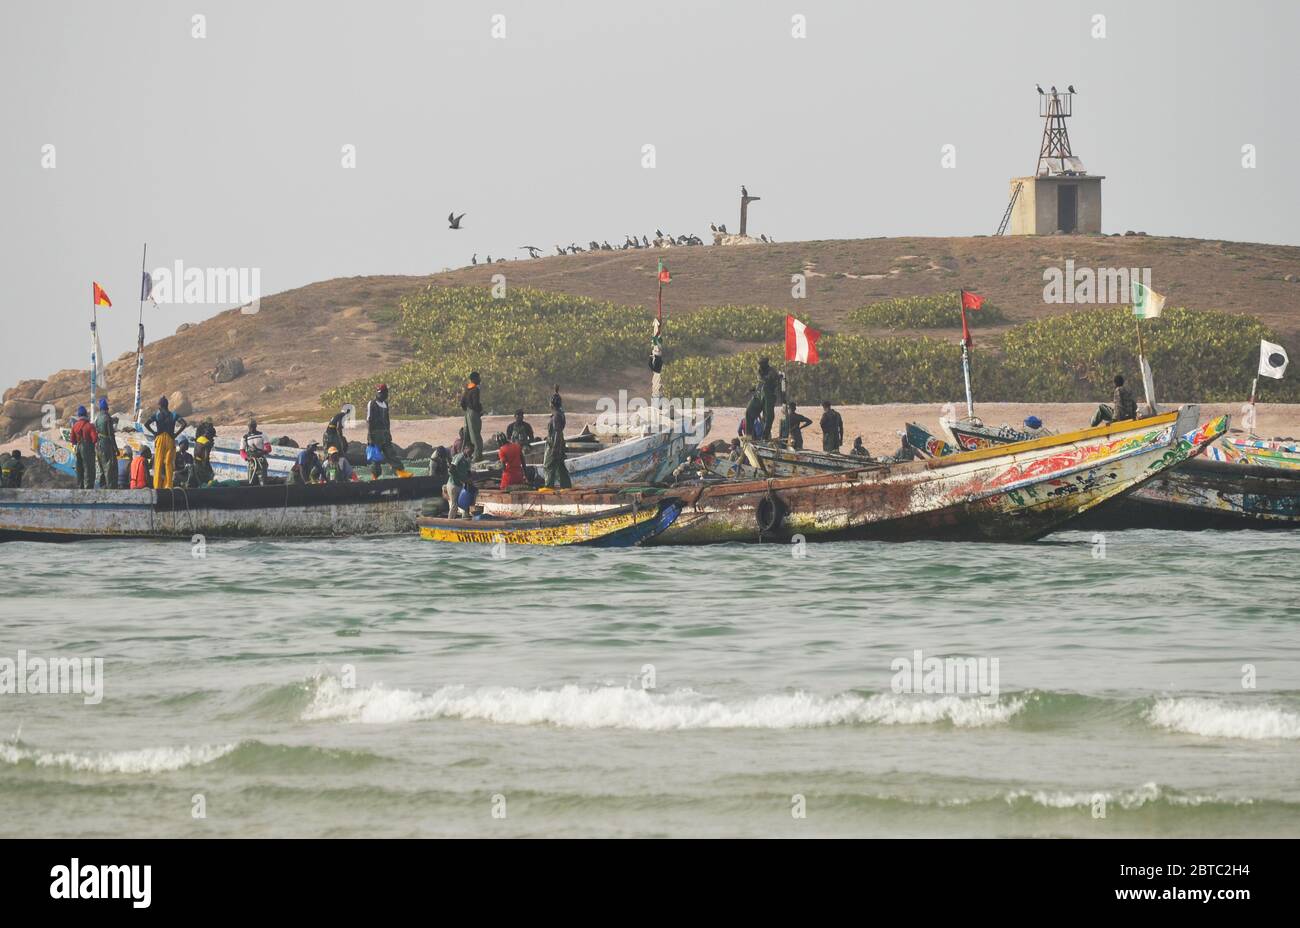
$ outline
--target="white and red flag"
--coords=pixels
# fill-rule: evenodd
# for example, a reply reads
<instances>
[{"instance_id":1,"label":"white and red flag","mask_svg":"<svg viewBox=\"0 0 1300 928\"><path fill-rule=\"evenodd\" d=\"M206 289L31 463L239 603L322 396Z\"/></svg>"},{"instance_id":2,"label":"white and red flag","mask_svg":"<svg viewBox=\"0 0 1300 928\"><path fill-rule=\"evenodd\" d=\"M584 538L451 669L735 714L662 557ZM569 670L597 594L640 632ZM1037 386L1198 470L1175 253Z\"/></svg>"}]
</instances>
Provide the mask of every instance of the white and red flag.
<instances>
[{"instance_id":1,"label":"white and red flag","mask_svg":"<svg viewBox=\"0 0 1300 928\"><path fill-rule=\"evenodd\" d=\"M787 361L797 361L808 364L817 364L820 360L816 344L821 335L820 331L811 328L788 313L786 321L785 357Z\"/></svg>"}]
</instances>

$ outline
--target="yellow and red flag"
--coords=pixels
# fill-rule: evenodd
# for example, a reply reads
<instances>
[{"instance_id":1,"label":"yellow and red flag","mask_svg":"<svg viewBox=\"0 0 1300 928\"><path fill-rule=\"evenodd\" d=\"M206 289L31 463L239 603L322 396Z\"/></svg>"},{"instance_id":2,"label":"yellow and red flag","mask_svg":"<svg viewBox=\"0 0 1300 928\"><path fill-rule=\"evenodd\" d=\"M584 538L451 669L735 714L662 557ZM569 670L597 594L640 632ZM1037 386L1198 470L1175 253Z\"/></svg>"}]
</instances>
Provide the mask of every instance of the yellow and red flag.
<instances>
[{"instance_id":1,"label":"yellow and red flag","mask_svg":"<svg viewBox=\"0 0 1300 928\"><path fill-rule=\"evenodd\" d=\"M108 296L101 286L96 282L92 282L93 292L93 306L100 306L111 307L111 302Z\"/></svg>"}]
</instances>

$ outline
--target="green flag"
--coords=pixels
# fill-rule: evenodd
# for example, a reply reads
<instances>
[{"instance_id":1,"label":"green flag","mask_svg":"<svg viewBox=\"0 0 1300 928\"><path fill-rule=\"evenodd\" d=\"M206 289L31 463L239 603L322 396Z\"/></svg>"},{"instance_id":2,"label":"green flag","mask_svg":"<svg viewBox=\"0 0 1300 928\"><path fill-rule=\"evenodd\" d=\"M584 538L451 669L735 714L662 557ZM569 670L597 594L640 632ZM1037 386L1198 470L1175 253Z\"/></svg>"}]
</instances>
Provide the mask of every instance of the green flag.
<instances>
[{"instance_id":1,"label":"green flag","mask_svg":"<svg viewBox=\"0 0 1300 928\"><path fill-rule=\"evenodd\" d=\"M1165 303L1166 298L1138 281L1134 280L1131 284L1131 291L1133 312L1136 317L1149 319L1158 317Z\"/></svg>"}]
</instances>

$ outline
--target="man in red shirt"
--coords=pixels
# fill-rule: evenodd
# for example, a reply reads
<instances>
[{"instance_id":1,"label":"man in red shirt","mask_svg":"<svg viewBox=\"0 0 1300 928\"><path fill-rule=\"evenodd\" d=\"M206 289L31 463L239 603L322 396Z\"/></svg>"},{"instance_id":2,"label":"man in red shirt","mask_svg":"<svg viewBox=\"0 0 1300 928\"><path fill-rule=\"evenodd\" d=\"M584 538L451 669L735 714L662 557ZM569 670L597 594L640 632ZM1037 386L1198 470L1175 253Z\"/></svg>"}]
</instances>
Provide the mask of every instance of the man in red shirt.
<instances>
[{"instance_id":1,"label":"man in red shirt","mask_svg":"<svg viewBox=\"0 0 1300 928\"><path fill-rule=\"evenodd\" d=\"M500 483L500 489L505 490L518 485L525 486L529 485L523 467L523 450L521 444L508 438L503 434L499 434L497 438L500 445L498 453L499 460L504 464L502 477Z\"/></svg>"},{"instance_id":2,"label":"man in red shirt","mask_svg":"<svg viewBox=\"0 0 1300 928\"><path fill-rule=\"evenodd\" d=\"M79 489L94 489L95 484L96 464L95 447L98 440L98 433L88 416L85 406L78 406L77 417L71 428L71 440L74 446L76 471Z\"/></svg>"}]
</instances>

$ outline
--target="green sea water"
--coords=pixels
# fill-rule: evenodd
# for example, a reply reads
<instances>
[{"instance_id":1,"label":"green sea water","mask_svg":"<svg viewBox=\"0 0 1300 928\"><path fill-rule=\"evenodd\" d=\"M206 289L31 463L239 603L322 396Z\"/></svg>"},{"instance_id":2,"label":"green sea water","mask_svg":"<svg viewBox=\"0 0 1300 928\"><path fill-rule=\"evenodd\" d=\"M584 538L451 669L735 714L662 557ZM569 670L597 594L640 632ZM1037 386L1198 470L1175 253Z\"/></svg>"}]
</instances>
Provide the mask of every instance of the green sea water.
<instances>
[{"instance_id":1,"label":"green sea water","mask_svg":"<svg viewBox=\"0 0 1300 928\"><path fill-rule=\"evenodd\" d=\"M844 543L615 550L455 548L404 538L309 541L210 541L201 558L185 543L4 544L0 658L101 658L102 695L0 693L0 834L8 836L587 836L1048 835L1101 836L1300 835L1300 535L1136 532L1064 532L1032 545ZM964 659L984 674L950 680L911 673L930 659Z\"/></svg>"}]
</instances>

